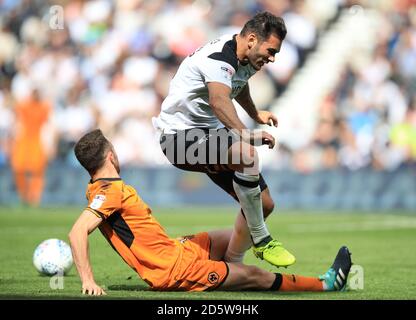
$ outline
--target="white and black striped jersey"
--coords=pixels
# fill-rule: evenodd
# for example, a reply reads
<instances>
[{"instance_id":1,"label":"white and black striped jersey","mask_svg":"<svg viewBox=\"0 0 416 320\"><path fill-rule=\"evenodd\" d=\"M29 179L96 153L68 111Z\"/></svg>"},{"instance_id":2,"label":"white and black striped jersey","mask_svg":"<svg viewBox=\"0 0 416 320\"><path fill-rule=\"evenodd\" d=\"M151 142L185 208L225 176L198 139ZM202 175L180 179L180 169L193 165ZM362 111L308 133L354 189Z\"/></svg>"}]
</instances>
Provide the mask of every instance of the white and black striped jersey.
<instances>
[{"instance_id":1,"label":"white and black striped jersey","mask_svg":"<svg viewBox=\"0 0 416 320\"><path fill-rule=\"evenodd\" d=\"M213 41L198 49L184 60L179 67L176 74L170 84L169 93L163 102L161 108L161 112L158 117L153 118L153 124L156 129L161 130L165 133L174 133L178 130L194 128L202 128L215 129L223 126L214 114L209 104L207 83L212 82L217 82L222 83L232 88L231 99L235 98L240 92L243 87L247 84L248 80L257 71L249 64L245 65L241 65L238 60L236 52L237 44L236 39L236 35L226 35Z\"/></svg>"}]
</instances>

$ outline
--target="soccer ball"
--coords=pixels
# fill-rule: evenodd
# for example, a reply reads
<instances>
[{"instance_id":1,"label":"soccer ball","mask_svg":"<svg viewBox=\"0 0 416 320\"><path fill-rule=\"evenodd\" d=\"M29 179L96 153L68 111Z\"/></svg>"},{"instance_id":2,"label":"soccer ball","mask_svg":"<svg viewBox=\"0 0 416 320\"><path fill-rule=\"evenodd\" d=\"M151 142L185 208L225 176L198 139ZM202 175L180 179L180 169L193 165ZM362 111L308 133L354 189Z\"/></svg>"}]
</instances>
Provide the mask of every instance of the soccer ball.
<instances>
[{"instance_id":1,"label":"soccer ball","mask_svg":"<svg viewBox=\"0 0 416 320\"><path fill-rule=\"evenodd\" d=\"M42 274L50 276L58 273L65 274L72 268L73 260L70 246L65 242L61 240L57 239L49 239L44 241L38 245L34 252L33 259L33 263L38 272Z\"/></svg>"}]
</instances>

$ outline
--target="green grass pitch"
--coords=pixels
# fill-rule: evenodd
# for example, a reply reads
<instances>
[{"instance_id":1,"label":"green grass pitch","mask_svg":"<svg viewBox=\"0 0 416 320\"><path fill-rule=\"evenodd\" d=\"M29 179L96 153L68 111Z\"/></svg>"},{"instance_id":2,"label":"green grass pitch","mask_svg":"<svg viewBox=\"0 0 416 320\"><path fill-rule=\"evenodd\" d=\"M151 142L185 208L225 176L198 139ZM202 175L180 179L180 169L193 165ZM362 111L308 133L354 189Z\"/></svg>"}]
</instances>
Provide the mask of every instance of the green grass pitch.
<instances>
[{"instance_id":1,"label":"green grass pitch","mask_svg":"<svg viewBox=\"0 0 416 320\"><path fill-rule=\"evenodd\" d=\"M330 293L235 292L218 291L197 293L177 292L152 292L109 246L98 230L90 236L90 252L93 269L97 283L105 287L108 295L93 299L273 299L416 299L416 215L409 213L392 212L384 213L350 213L338 212L312 213L285 211L274 213L268 220L269 229L297 258L296 264L286 269L278 269L256 259L250 251L246 256L245 263L257 265L271 271L315 276L323 273L327 270L341 245L349 245L354 263L361 266L364 271L364 289ZM32 255L36 246L42 241L49 238L59 238L67 241L67 235L73 223L81 212L81 208L53 208L37 209L0 207L0 299L87 299L80 294L80 282L74 266L64 280L64 288L60 290L52 290L49 284L50 278L38 274L32 264ZM191 208L153 209L154 215L162 224L170 236L175 236L223 228L228 228L232 226L237 211L235 207L223 208Z\"/></svg>"}]
</instances>

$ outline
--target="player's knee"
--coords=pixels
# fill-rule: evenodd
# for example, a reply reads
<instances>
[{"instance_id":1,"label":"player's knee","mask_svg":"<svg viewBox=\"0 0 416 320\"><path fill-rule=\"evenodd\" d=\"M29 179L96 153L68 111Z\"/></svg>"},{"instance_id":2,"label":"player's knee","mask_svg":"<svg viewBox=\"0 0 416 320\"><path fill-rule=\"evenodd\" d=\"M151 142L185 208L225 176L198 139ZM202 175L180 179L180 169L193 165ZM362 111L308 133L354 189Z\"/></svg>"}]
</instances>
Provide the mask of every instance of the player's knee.
<instances>
[{"instance_id":1,"label":"player's knee","mask_svg":"<svg viewBox=\"0 0 416 320\"><path fill-rule=\"evenodd\" d=\"M242 149L241 152L241 164L244 169L249 169L253 171L253 174L258 174L259 164L259 159L258 154L256 150L253 146L249 145L247 145L247 147Z\"/></svg>"},{"instance_id":2,"label":"player's knee","mask_svg":"<svg viewBox=\"0 0 416 320\"><path fill-rule=\"evenodd\" d=\"M251 145L247 143L234 143L229 150L228 158L228 167L232 170L240 172L244 172L251 175L255 175L259 173L259 159L258 154L255 148Z\"/></svg>"}]
</instances>

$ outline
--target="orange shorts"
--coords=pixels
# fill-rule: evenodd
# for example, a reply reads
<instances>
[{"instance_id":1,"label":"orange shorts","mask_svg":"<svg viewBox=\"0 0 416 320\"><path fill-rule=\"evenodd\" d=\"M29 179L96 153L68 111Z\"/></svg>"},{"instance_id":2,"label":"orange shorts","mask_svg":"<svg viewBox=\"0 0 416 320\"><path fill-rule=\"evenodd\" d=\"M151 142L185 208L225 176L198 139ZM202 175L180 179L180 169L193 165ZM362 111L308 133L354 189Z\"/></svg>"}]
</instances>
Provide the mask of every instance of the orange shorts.
<instances>
[{"instance_id":1,"label":"orange shorts","mask_svg":"<svg viewBox=\"0 0 416 320\"><path fill-rule=\"evenodd\" d=\"M228 275L229 270L227 264L222 261L209 260L210 248L210 239L207 232L203 232L195 235L187 236L178 239L179 243L182 247L181 254L169 280L164 286L156 289L159 290L199 291L210 290L217 288L224 282Z\"/></svg>"}]
</instances>

